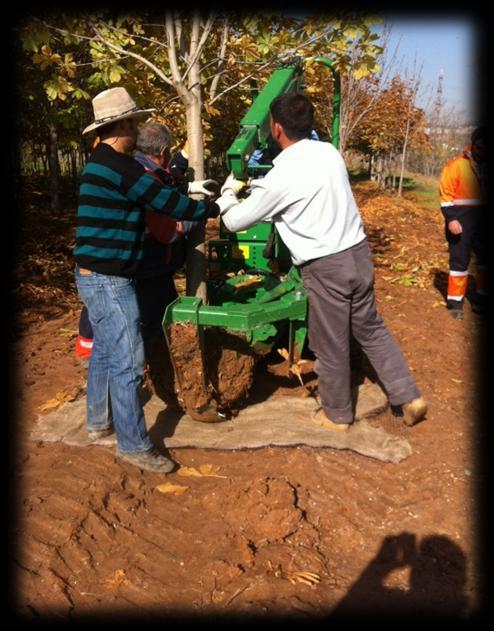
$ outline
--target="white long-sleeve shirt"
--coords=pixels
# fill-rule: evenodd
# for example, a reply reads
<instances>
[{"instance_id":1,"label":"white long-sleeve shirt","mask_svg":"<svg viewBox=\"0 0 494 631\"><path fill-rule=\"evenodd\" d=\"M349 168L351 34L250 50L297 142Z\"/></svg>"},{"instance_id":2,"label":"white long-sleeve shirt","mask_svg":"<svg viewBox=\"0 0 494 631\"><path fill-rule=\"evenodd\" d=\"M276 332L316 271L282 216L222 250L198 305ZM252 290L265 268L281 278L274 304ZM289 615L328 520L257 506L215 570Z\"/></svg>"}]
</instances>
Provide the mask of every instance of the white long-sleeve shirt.
<instances>
[{"instance_id":1,"label":"white long-sleeve shirt","mask_svg":"<svg viewBox=\"0 0 494 631\"><path fill-rule=\"evenodd\" d=\"M361 242L365 237L362 221L350 187L346 166L338 150L328 143L305 139L297 142L284 149L273 161L273 167L264 178L252 180L250 195L226 212L222 217L225 226L232 232L244 230L261 221L274 222L281 237L290 252L294 264L299 265L310 260L345 250Z\"/></svg>"}]
</instances>

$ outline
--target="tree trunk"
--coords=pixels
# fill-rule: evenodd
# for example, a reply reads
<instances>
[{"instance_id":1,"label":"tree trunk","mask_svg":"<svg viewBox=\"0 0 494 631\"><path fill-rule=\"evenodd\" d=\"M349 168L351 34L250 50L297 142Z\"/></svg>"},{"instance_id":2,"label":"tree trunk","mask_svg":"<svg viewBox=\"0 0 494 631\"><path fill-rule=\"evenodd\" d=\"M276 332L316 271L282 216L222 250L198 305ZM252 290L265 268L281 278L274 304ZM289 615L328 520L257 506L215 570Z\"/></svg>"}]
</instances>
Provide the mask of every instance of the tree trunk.
<instances>
[{"instance_id":1,"label":"tree trunk","mask_svg":"<svg viewBox=\"0 0 494 631\"><path fill-rule=\"evenodd\" d=\"M48 156L50 180L51 206L52 211L59 212L60 208L59 174L59 167L57 151L58 137L56 128L54 124L50 122L49 127L49 147Z\"/></svg>"},{"instance_id":2,"label":"tree trunk","mask_svg":"<svg viewBox=\"0 0 494 631\"><path fill-rule=\"evenodd\" d=\"M383 188L383 157L380 153L377 158L376 165L376 170L375 172L376 176L376 180L380 188Z\"/></svg>"},{"instance_id":3,"label":"tree trunk","mask_svg":"<svg viewBox=\"0 0 494 631\"><path fill-rule=\"evenodd\" d=\"M189 166L193 169L195 181L204 179L204 149L202 123L202 99L200 79L199 60L191 68L188 79L188 86L192 98L186 106L187 132L189 155ZM187 241L186 264L186 295L194 295L201 298L207 304L206 267L205 222L198 222L197 226L188 237ZM193 22L190 51L193 56L199 38L199 30L200 24L199 15L195 14ZM201 195L195 197L202 199Z\"/></svg>"},{"instance_id":4,"label":"tree trunk","mask_svg":"<svg viewBox=\"0 0 494 631\"><path fill-rule=\"evenodd\" d=\"M75 191L79 190L78 189L78 178L77 155L77 149L70 149L70 155L71 173L72 185Z\"/></svg>"},{"instance_id":5,"label":"tree trunk","mask_svg":"<svg viewBox=\"0 0 494 631\"><path fill-rule=\"evenodd\" d=\"M186 267L186 294L200 297L206 304L207 300L207 293L205 280L206 274L205 222L198 222L196 228L188 235L187 242ZM189 147L189 164L194 171L194 179L204 179L204 162L201 115L200 110L200 103L194 102L187 110L188 143ZM201 195L192 196L201 199Z\"/></svg>"},{"instance_id":6,"label":"tree trunk","mask_svg":"<svg viewBox=\"0 0 494 631\"><path fill-rule=\"evenodd\" d=\"M402 190L404 173L405 167L407 146L409 137L410 123L410 115L407 120L405 135L401 159L401 167L399 184L398 191L398 196L402 197Z\"/></svg>"},{"instance_id":7,"label":"tree trunk","mask_svg":"<svg viewBox=\"0 0 494 631\"><path fill-rule=\"evenodd\" d=\"M42 170L44 176L46 177L48 174L48 166L47 153L47 149L46 145L40 145L38 154L41 160Z\"/></svg>"}]
</instances>

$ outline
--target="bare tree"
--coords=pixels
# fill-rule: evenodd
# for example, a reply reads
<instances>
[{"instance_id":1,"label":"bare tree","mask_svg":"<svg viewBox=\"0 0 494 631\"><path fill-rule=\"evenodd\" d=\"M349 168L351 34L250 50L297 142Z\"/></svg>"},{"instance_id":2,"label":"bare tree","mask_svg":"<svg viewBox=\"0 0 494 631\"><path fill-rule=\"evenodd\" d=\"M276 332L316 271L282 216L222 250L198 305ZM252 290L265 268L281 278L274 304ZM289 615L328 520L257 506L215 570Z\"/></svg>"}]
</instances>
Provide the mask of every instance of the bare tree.
<instances>
[{"instance_id":1,"label":"bare tree","mask_svg":"<svg viewBox=\"0 0 494 631\"><path fill-rule=\"evenodd\" d=\"M378 59L382 70L368 79L358 79L350 72L344 74L341 78L341 116L340 139L340 152L344 154L353 132L363 118L375 105L395 72L399 42L392 51L389 45L392 29L391 25L385 25L380 43L383 49L382 56ZM356 43L349 52L352 60L351 66L355 63L358 53L358 48Z\"/></svg>"},{"instance_id":2,"label":"bare tree","mask_svg":"<svg viewBox=\"0 0 494 631\"><path fill-rule=\"evenodd\" d=\"M413 113L416 108L415 103L417 94L421 84L421 77L423 66L422 64L418 69L415 60L414 61L410 78L407 79L408 95L408 103L405 118L405 125L403 143L401 157L401 165L398 189L398 196L402 196L403 181L408 147L411 136L416 130L413 125Z\"/></svg>"}]
</instances>

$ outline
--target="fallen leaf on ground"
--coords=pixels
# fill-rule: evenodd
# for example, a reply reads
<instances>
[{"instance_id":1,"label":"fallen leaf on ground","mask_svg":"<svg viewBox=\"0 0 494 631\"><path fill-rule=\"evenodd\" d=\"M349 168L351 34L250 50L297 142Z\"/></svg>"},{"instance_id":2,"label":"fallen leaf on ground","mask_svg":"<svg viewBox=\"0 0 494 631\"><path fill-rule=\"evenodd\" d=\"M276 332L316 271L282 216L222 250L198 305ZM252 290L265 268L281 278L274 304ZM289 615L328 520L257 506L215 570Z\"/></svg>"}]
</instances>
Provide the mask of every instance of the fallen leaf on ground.
<instances>
[{"instance_id":1,"label":"fallen leaf on ground","mask_svg":"<svg viewBox=\"0 0 494 631\"><path fill-rule=\"evenodd\" d=\"M299 582L304 583L310 585L314 585L320 583L320 576L312 572L304 571L298 572L287 572L281 577L287 579L293 584Z\"/></svg>"},{"instance_id":2,"label":"fallen leaf on ground","mask_svg":"<svg viewBox=\"0 0 494 631\"><path fill-rule=\"evenodd\" d=\"M206 463L201 465L198 468L181 466L177 473L182 476L189 477L214 477L227 478L227 476L219 475L216 473L220 470L219 466Z\"/></svg>"},{"instance_id":3,"label":"fallen leaf on ground","mask_svg":"<svg viewBox=\"0 0 494 631\"><path fill-rule=\"evenodd\" d=\"M77 336L77 332L78 331L65 328L60 328L58 332L60 336L73 337Z\"/></svg>"},{"instance_id":4,"label":"fallen leaf on ground","mask_svg":"<svg viewBox=\"0 0 494 631\"><path fill-rule=\"evenodd\" d=\"M168 482L156 486L155 489L162 493L171 493L179 496L183 494L187 491L189 487L175 484Z\"/></svg>"},{"instance_id":5,"label":"fallen leaf on ground","mask_svg":"<svg viewBox=\"0 0 494 631\"><path fill-rule=\"evenodd\" d=\"M319 575L315 573L307 571L296 571L294 572L282 570L281 566L274 567L272 563L268 560L266 565L267 565L268 572L273 572L275 577L285 579L294 584L298 582L310 585L318 584L321 580Z\"/></svg>"},{"instance_id":6,"label":"fallen leaf on ground","mask_svg":"<svg viewBox=\"0 0 494 631\"><path fill-rule=\"evenodd\" d=\"M218 591L214 590L211 595L211 601L215 604L219 604L223 602L225 598L225 592L223 591Z\"/></svg>"},{"instance_id":7,"label":"fallen leaf on ground","mask_svg":"<svg viewBox=\"0 0 494 631\"><path fill-rule=\"evenodd\" d=\"M129 585L129 581L126 577L124 569L117 569L110 578L105 580L105 587L109 588L113 588L119 585Z\"/></svg>"},{"instance_id":8,"label":"fallen leaf on ground","mask_svg":"<svg viewBox=\"0 0 494 631\"><path fill-rule=\"evenodd\" d=\"M57 393L54 398L47 401L39 407L40 411L44 412L58 408L62 404L75 400L76 396L72 393L67 393L62 391Z\"/></svg>"}]
</instances>

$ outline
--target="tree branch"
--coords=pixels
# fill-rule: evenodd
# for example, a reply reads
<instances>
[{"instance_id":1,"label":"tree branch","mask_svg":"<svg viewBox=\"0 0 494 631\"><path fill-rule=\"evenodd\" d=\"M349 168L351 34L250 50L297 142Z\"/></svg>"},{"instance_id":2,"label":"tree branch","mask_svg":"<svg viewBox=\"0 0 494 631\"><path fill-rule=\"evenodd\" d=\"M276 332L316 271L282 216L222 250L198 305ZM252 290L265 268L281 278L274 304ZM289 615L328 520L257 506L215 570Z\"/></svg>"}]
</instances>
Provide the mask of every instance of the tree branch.
<instances>
[{"instance_id":1,"label":"tree branch","mask_svg":"<svg viewBox=\"0 0 494 631\"><path fill-rule=\"evenodd\" d=\"M249 80L263 70L276 62L284 59L288 59L294 56L297 50L314 43L316 41L326 36L331 29L329 26L322 34L310 38L306 41L300 44L293 49L289 49L275 56L270 60L262 65L253 72L249 74L236 83L230 86L213 98L208 101L210 105L230 91Z\"/></svg>"},{"instance_id":2,"label":"tree branch","mask_svg":"<svg viewBox=\"0 0 494 631\"><path fill-rule=\"evenodd\" d=\"M185 43L185 39L182 27L181 19L177 15L175 18L175 26L176 38L180 54L182 58L186 59L187 53Z\"/></svg>"},{"instance_id":3,"label":"tree branch","mask_svg":"<svg viewBox=\"0 0 494 631\"><path fill-rule=\"evenodd\" d=\"M229 27L228 18L226 18L223 28L221 44L219 60L218 61L217 71L215 75L211 84L210 93L210 99L215 97L220 77L223 75L225 67L225 57L226 49L228 38ZM205 68L201 69L204 70Z\"/></svg>"},{"instance_id":4,"label":"tree branch","mask_svg":"<svg viewBox=\"0 0 494 631\"><path fill-rule=\"evenodd\" d=\"M167 49L167 45L162 43L156 39L137 34L133 34L130 36L134 39L138 39L150 42L161 48ZM116 32L125 35L129 35L123 30L105 23L105 27Z\"/></svg>"},{"instance_id":5,"label":"tree branch","mask_svg":"<svg viewBox=\"0 0 494 631\"><path fill-rule=\"evenodd\" d=\"M167 11L165 14L165 20L169 49L168 49L170 68L173 80L173 84L183 103L186 104L191 102L192 96L187 89L180 74L176 52L175 37L175 31L173 18L171 12Z\"/></svg>"},{"instance_id":6,"label":"tree branch","mask_svg":"<svg viewBox=\"0 0 494 631\"><path fill-rule=\"evenodd\" d=\"M191 46L191 55L192 55L187 68L183 76L184 82L186 78L191 69L197 61L206 43L213 25L215 18L215 14L211 13L206 23L203 33L199 42L195 47L195 51L192 53L192 47L194 40L192 37Z\"/></svg>"},{"instance_id":7,"label":"tree branch","mask_svg":"<svg viewBox=\"0 0 494 631\"><path fill-rule=\"evenodd\" d=\"M128 51L117 46L107 40L101 33L97 27L93 23L92 28L98 38L109 48L125 56L128 56L134 58L150 68L159 77L167 84L173 86L173 82L154 64L142 56L132 52Z\"/></svg>"}]
</instances>

